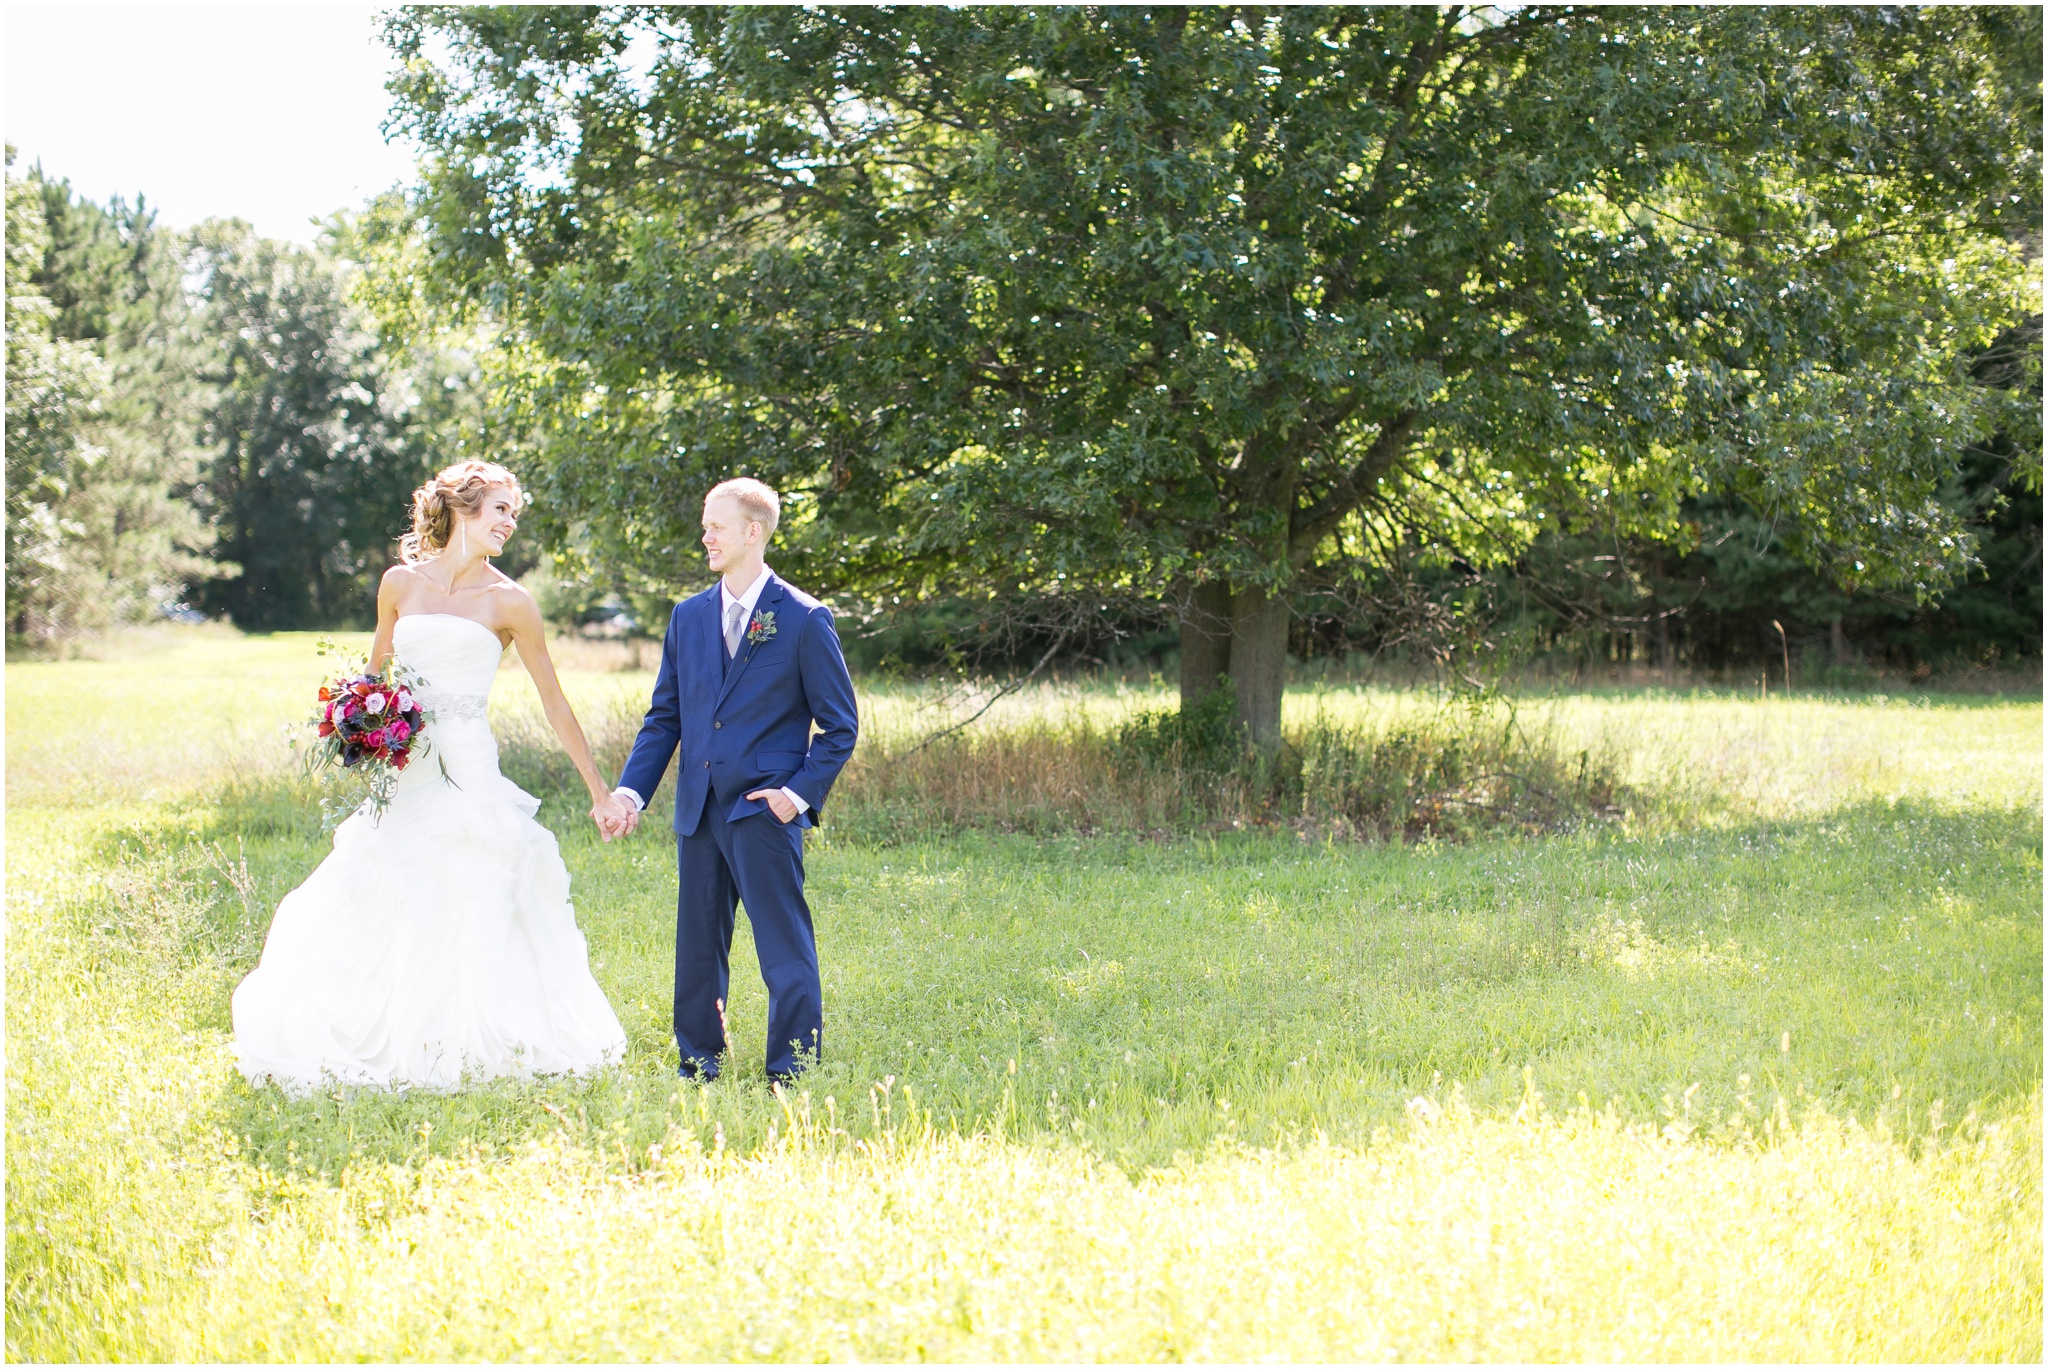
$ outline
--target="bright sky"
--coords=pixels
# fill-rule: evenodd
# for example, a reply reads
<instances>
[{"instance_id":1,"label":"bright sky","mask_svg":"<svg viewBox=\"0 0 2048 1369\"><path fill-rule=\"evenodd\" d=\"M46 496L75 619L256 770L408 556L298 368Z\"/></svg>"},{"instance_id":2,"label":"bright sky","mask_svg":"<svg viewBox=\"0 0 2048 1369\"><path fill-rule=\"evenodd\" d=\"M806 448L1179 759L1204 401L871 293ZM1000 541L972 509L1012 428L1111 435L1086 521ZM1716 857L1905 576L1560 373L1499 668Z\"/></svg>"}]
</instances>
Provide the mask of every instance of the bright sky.
<instances>
[{"instance_id":1,"label":"bright sky","mask_svg":"<svg viewBox=\"0 0 2048 1369\"><path fill-rule=\"evenodd\" d=\"M387 54L377 39L377 7L330 5L71 5L5 6L5 140L17 147L16 171L37 162L93 200L146 195L168 225L182 227L216 216L246 218L264 235L311 242L311 221L411 178L410 151L386 144L378 128L387 111Z\"/></svg>"}]
</instances>

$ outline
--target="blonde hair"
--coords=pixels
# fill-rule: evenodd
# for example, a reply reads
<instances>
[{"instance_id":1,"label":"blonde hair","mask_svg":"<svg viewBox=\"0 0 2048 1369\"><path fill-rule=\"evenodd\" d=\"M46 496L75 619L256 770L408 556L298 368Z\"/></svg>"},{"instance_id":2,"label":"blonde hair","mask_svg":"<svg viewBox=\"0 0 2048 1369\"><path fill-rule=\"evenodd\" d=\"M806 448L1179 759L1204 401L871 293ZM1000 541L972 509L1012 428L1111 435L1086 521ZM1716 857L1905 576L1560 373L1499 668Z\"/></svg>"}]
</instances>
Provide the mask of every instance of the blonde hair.
<instances>
[{"instance_id":1,"label":"blonde hair","mask_svg":"<svg viewBox=\"0 0 2048 1369\"><path fill-rule=\"evenodd\" d=\"M510 487L521 505L525 501L518 478L507 469L494 463L472 460L447 466L413 493L411 528L400 540L400 556L405 563L414 564L440 554L448 546L456 518L476 515L490 489Z\"/></svg>"},{"instance_id":2,"label":"blonde hair","mask_svg":"<svg viewBox=\"0 0 2048 1369\"><path fill-rule=\"evenodd\" d=\"M780 497L771 487L756 479L742 477L725 481L713 487L705 497L705 505L718 498L731 498L736 502L749 521L758 521L764 525L764 538L773 534L779 521Z\"/></svg>"}]
</instances>

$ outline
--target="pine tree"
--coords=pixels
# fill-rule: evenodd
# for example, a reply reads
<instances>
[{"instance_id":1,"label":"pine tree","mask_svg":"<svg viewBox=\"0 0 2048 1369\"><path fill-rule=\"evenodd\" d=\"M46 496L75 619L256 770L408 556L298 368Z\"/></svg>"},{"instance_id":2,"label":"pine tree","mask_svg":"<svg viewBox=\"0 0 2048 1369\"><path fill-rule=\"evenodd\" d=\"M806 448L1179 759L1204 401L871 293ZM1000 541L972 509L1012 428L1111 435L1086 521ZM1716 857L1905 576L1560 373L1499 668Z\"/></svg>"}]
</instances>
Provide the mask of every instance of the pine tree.
<instances>
[{"instance_id":1,"label":"pine tree","mask_svg":"<svg viewBox=\"0 0 2048 1369\"><path fill-rule=\"evenodd\" d=\"M93 440L102 423L102 404L108 388L107 369L91 347L55 336L52 324L58 310L34 283L49 241L37 187L10 174L14 150L9 147L6 187L7 236L5 262L6 306L6 603L10 637L44 640L77 619L84 602L79 590L89 581L85 527L77 517L80 488L102 453Z\"/></svg>"},{"instance_id":2,"label":"pine tree","mask_svg":"<svg viewBox=\"0 0 2048 1369\"><path fill-rule=\"evenodd\" d=\"M9 621L12 635L34 640L146 618L181 603L190 584L233 572L207 557L212 536L185 496L200 468L197 418L204 394L182 277L189 246L183 236L162 228L145 204L94 204L38 169L8 185L10 342L23 344L19 359L10 347L9 431ZM17 453L29 410L17 406L17 387L25 405L58 424L57 395L66 395L60 429L39 427Z\"/></svg>"}]
</instances>

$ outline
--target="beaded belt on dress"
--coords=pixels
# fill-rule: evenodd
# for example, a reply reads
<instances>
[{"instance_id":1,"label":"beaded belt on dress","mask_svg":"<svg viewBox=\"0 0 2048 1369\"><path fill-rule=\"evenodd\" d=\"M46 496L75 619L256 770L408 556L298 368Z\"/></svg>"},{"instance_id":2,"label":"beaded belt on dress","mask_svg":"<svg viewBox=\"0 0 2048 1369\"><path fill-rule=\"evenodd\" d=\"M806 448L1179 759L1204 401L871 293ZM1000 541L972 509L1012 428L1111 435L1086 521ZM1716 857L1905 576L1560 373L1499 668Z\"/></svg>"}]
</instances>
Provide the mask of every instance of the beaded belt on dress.
<instances>
[{"instance_id":1,"label":"beaded belt on dress","mask_svg":"<svg viewBox=\"0 0 2048 1369\"><path fill-rule=\"evenodd\" d=\"M482 719L487 716L488 694L461 694L439 691L423 690L414 692L416 700L437 722L458 719Z\"/></svg>"}]
</instances>

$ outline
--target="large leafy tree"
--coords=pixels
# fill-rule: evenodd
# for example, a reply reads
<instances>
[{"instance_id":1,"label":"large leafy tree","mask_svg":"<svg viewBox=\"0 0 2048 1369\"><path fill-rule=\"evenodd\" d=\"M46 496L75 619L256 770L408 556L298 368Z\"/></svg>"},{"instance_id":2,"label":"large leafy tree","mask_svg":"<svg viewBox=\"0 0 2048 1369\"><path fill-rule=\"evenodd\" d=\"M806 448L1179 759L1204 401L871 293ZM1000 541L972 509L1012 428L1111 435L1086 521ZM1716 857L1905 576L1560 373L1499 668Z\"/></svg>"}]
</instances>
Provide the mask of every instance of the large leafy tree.
<instances>
[{"instance_id":1,"label":"large leafy tree","mask_svg":"<svg viewBox=\"0 0 2048 1369\"><path fill-rule=\"evenodd\" d=\"M1794 552L1842 577L1933 589L1969 564L1970 538L1936 494L1963 448L1995 423L1999 393L1968 385L1961 360L2027 311L2024 241L2039 229L2038 12L1984 10L1432 8L667 9L623 7L404 9L388 22L403 67L396 120L433 154L418 208L439 289L492 315L540 438L542 511L581 554L660 584L683 575L700 491L715 475L748 470L797 495L785 561L822 588L881 597L1150 595L1180 617L1184 701L1229 676L1254 739L1277 741L1291 592L1416 540L1509 559L1564 508L1667 534L1689 494L1729 491L1777 522Z\"/></svg>"},{"instance_id":2,"label":"large leafy tree","mask_svg":"<svg viewBox=\"0 0 2048 1369\"><path fill-rule=\"evenodd\" d=\"M404 529L411 493L434 459L407 422L409 405L370 320L350 299L351 264L340 253L261 238L238 221L215 221L198 230L195 272L198 317L211 346L206 373L213 389L204 424L214 452L193 497L217 531L221 551L241 567L241 575L207 585L203 602L247 629L359 625L373 618L376 583ZM329 238L350 232L344 219Z\"/></svg>"}]
</instances>

